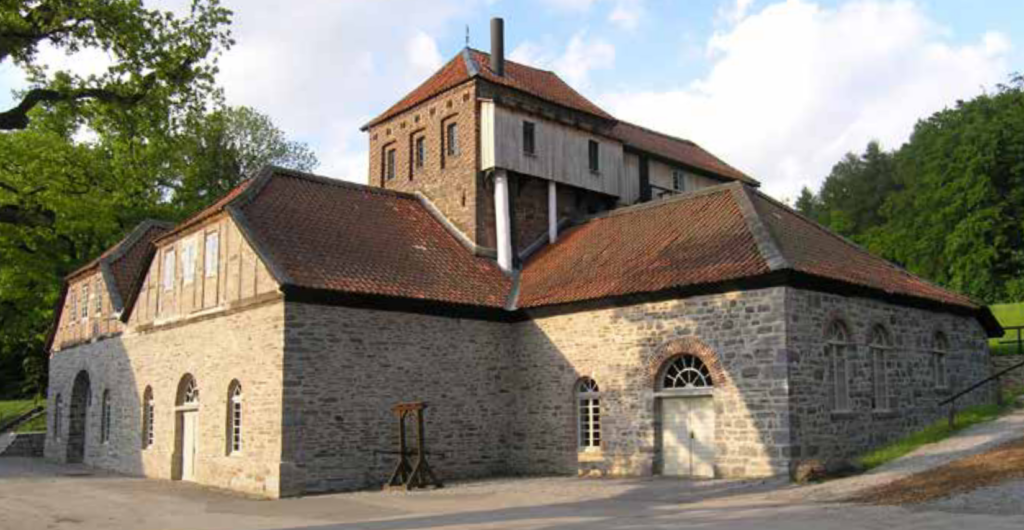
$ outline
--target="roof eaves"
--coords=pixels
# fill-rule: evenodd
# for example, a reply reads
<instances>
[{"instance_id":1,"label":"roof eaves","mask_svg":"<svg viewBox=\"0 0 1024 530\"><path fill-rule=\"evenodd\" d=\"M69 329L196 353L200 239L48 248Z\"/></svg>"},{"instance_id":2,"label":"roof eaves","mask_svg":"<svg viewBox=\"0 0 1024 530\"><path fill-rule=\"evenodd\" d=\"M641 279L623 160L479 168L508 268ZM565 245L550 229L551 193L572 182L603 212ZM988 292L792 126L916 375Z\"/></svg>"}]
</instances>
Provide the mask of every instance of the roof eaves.
<instances>
[{"instance_id":1,"label":"roof eaves","mask_svg":"<svg viewBox=\"0 0 1024 530\"><path fill-rule=\"evenodd\" d=\"M750 191L748 185L738 182L726 185L731 189L735 201L757 246L758 251L771 271L790 269L791 265L782 252L779 246L757 211L749 195Z\"/></svg>"}]
</instances>

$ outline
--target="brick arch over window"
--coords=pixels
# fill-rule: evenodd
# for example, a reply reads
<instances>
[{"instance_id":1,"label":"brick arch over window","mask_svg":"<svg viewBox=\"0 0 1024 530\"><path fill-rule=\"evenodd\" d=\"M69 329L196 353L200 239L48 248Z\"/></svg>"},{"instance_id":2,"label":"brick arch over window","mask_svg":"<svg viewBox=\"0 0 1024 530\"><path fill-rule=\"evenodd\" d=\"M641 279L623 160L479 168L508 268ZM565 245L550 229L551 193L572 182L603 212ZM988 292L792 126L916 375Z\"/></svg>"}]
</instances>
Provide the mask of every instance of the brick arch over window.
<instances>
[{"instance_id":1,"label":"brick arch over window","mask_svg":"<svg viewBox=\"0 0 1024 530\"><path fill-rule=\"evenodd\" d=\"M715 387L720 388L730 384L717 355L711 348L695 337L687 337L673 340L660 347L648 360L646 368L648 380L656 391L659 387L659 377L664 367L678 356L691 355L701 360L709 371Z\"/></svg>"}]
</instances>

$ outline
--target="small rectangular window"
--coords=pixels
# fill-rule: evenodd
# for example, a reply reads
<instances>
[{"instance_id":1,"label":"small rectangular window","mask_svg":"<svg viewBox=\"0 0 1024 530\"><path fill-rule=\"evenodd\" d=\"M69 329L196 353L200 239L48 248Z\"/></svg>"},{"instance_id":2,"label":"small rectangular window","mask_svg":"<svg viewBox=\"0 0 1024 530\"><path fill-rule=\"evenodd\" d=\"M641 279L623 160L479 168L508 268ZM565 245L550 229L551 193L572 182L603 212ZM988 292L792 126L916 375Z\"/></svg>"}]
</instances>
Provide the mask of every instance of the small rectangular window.
<instances>
[{"instance_id":1,"label":"small rectangular window","mask_svg":"<svg viewBox=\"0 0 1024 530\"><path fill-rule=\"evenodd\" d=\"M83 320L88 318L90 296L90 292L89 285L86 283L81 286L81 312L80 316Z\"/></svg>"},{"instance_id":2,"label":"small rectangular window","mask_svg":"<svg viewBox=\"0 0 1024 530\"><path fill-rule=\"evenodd\" d=\"M425 165L425 136L420 136L415 139L414 153L415 151L414 160L414 164L417 169L422 169Z\"/></svg>"},{"instance_id":3,"label":"small rectangular window","mask_svg":"<svg viewBox=\"0 0 1024 530\"><path fill-rule=\"evenodd\" d=\"M523 152L528 155L533 155L536 153L535 132L535 123L524 120L522 133L523 135Z\"/></svg>"},{"instance_id":4,"label":"small rectangular window","mask_svg":"<svg viewBox=\"0 0 1024 530\"><path fill-rule=\"evenodd\" d=\"M206 277L213 277L218 274L219 260L219 232L214 231L206 234L204 261L204 269Z\"/></svg>"},{"instance_id":5,"label":"small rectangular window","mask_svg":"<svg viewBox=\"0 0 1024 530\"><path fill-rule=\"evenodd\" d=\"M391 180L395 178L396 174L396 152L393 148L386 151L385 162L385 176L387 180Z\"/></svg>"},{"instance_id":6,"label":"small rectangular window","mask_svg":"<svg viewBox=\"0 0 1024 530\"><path fill-rule=\"evenodd\" d=\"M599 145L597 141L589 140L588 145L588 150L589 170L593 173L599 173Z\"/></svg>"},{"instance_id":7,"label":"small rectangular window","mask_svg":"<svg viewBox=\"0 0 1024 530\"><path fill-rule=\"evenodd\" d=\"M93 295L94 297L94 316L98 317L102 314L103 296L103 292L101 283L101 279L97 277L94 282L94 291Z\"/></svg>"},{"instance_id":8,"label":"small rectangular window","mask_svg":"<svg viewBox=\"0 0 1024 530\"><path fill-rule=\"evenodd\" d=\"M680 170L673 170L673 189L680 192L686 192L686 176L684 172Z\"/></svg>"},{"instance_id":9,"label":"small rectangular window","mask_svg":"<svg viewBox=\"0 0 1024 530\"><path fill-rule=\"evenodd\" d=\"M174 249L166 250L164 257L162 280L164 291L171 291L174 287L176 272L176 255Z\"/></svg>"},{"instance_id":10,"label":"small rectangular window","mask_svg":"<svg viewBox=\"0 0 1024 530\"><path fill-rule=\"evenodd\" d=\"M447 145L446 147L447 151L446 151L449 156L458 156L459 152L457 129L457 123L449 123L446 128L446 141Z\"/></svg>"},{"instance_id":11,"label":"small rectangular window","mask_svg":"<svg viewBox=\"0 0 1024 530\"><path fill-rule=\"evenodd\" d=\"M181 258L182 264L183 284L187 285L192 284L195 278L196 256L196 240L194 237L183 241Z\"/></svg>"}]
</instances>

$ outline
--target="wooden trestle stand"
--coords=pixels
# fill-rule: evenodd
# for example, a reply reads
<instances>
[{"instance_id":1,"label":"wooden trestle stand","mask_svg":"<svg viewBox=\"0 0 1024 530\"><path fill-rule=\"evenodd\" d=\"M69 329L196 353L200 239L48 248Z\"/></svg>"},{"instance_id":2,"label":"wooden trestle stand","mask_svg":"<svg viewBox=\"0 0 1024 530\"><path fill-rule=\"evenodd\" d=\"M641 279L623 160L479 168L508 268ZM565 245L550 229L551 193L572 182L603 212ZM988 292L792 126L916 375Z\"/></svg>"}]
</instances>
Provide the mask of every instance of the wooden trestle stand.
<instances>
[{"instance_id":1,"label":"wooden trestle stand","mask_svg":"<svg viewBox=\"0 0 1024 530\"><path fill-rule=\"evenodd\" d=\"M401 403L391 408L398 420L399 428L398 449L399 461L388 482L385 486L384 490L403 489L407 491L417 488L424 488L431 486L438 488L443 487L442 483L435 477L427 460L427 454L425 440L423 411L428 406L422 402ZM414 452L408 450L406 440L406 418L411 414L415 416L417 436L417 448ZM411 465L408 457L416 455L415 463Z\"/></svg>"}]
</instances>

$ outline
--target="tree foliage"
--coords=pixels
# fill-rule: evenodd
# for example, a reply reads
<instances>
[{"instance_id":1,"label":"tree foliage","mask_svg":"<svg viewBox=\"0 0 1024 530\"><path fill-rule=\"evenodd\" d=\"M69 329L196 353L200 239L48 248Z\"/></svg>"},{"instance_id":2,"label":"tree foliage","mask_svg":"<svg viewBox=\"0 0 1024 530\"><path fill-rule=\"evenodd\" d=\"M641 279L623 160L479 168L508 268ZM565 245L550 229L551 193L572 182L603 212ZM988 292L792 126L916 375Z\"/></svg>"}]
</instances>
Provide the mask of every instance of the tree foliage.
<instances>
[{"instance_id":1,"label":"tree foliage","mask_svg":"<svg viewBox=\"0 0 1024 530\"><path fill-rule=\"evenodd\" d=\"M1024 78L1017 76L991 93L955 105L918 122L908 142L894 152L885 152L874 142L860 155L850 154L838 163L817 193L803 192L795 205L799 211L926 278L987 303L1024 300Z\"/></svg>"},{"instance_id":2,"label":"tree foliage","mask_svg":"<svg viewBox=\"0 0 1024 530\"><path fill-rule=\"evenodd\" d=\"M316 158L305 145L292 142L265 116L252 109L223 107L214 79L217 53L229 46L229 13L214 0L195 0L190 15L184 18L144 8L139 1L103 0L16 2L0 0L0 61L12 61L28 74L31 87L19 96L22 106L40 90L59 92L59 98L37 100L25 110L23 118L11 118L22 110L4 111L0 131L0 395L22 391L41 391L44 387L46 356L42 350L63 277L117 242L143 218L177 221L211 202L261 164L272 163L306 170L316 165ZM91 48L105 50L116 60L106 74L82 78L66 72L49 73L37 60L36 50L43 41L71 52ZM108 91L117 97L92 97L92 90Z\"/></svg>"}]
</instances>

